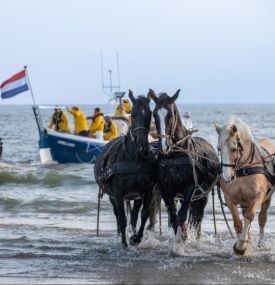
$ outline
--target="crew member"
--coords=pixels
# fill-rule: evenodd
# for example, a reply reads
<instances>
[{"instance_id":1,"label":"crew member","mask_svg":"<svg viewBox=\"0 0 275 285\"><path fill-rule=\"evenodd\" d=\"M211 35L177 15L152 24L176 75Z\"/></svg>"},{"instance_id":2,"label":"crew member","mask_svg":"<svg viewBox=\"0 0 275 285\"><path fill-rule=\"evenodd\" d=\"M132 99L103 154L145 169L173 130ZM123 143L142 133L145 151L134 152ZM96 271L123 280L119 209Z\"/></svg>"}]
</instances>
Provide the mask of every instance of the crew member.
<instances>
[{"instance_id":1,"label":"crew member","mask_svg":"<svg viewBox=\"0 0 275 285\"><path fill-rule=\"evenodd\" d=\"M128 99L123 99L123 106L126 113L126 114L130 114L132 110L132 106L129 101Z\"/></svg>"},{"instance_id":2,"label":"crew member","mask_svg":"<svg viewBox=\"0 0 275 285\"><path fill-rule=\"evenodd\" d=\"M113 122L109 116L105 116L105 121L104 128L103 133L104 131L104 140L111 140L118 137L118 132L116 124Z\"/></svg>"},{"instance_id":3,"label":"crew member","mask_svg":"<svg viewBox=\"0 0 275 285\"><path fill-rule=\"evenodd\" d=\"M90 117L87 117L87 119L92 119L92 120L89 131L90 132L90 136L94 138L96 137L96 132L101 131L101 133L104 129L104 116L100 108L95 108L94 111L94 115Z\"/></svg>"},{"instance_id":4,"label":"crew member","mask_svg":"<svg viewBox=\"0 0 275 285\"><path fill-rule=\"evenodd\" d=\"M115 116L116 117L125 117L125 113L126 114L124 106L121 104L120 104L116 107Z\"/></svg>"},{"instance_id":5,"label":"crew member","mask_svg":"<svg viewBox=\"0 0 275 285\"><path fill-rule=\"evenodd\" d=\"M67 111L72 114L74 118L74 122L75 134L82 136L88 136L88 127L85 114L81 111L80 107L76 107L77 106L71 108L67 108Z\"/></svg>"},{"instance_id":6,"label":"crew member","mask_svg":"<svg viewBox=\"0 0 275 285\"><path fill-rule=\"evenodd\" d=\"M48 127L51 128L55 127L54 128L55 131L64 132L69 133L70 131L69 123L67 115L59 108L58 107L54 109L54 113L52 116L51 122L50 123Z\"/></svg>"}]
</instances>

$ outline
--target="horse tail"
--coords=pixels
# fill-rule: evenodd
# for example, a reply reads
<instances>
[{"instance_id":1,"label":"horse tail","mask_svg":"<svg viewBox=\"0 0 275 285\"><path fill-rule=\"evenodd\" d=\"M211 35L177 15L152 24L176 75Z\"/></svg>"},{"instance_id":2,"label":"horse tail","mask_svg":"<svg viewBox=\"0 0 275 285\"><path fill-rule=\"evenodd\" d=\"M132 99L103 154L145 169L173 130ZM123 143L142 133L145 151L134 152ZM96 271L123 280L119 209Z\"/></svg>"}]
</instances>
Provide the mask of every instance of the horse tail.
<instances>
[{"instance_id":1,"label":"horse tail","mask_svg":"<svg viewBox=\"0 0 275 285\"><path fill-rule=\"evenodd\" d=\"M193 228L198 229L201 223L204 216L204 210L208 200L208 197L204 197L200 199L192 202L191 201L189 212L189 222L190 228Z\"/></svg>"}]
</instances>

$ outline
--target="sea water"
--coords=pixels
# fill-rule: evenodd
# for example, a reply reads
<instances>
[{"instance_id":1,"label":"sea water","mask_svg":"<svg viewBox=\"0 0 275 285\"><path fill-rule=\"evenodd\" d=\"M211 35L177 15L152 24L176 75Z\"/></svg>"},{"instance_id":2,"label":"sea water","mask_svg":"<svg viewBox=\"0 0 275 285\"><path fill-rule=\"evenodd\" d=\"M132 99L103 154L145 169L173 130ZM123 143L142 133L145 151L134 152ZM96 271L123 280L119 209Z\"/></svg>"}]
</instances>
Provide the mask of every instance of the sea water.
<instances>
[{"instance_id":1,"label":"sea water","mask_svg":"<svg viewBox=\"0 0 275 285\"><path fill-rule=\"evenodd\" d=\"M230 237L222 216L217 194L215 199L218 234L215 238L212 214L212 202L210 196L202 226L202 237L197 241L195 234L191 231L180 255L175 255L172 250L174 241L173 231L168 226L167 217L164 205L162 207L162 234L159 233L159 226L157 222L154 232L146 232L142 243L136 247L122 248L120 238L116 233L116 223L109 200L105 195L101 203L100 226L100 236L96 237L97 189L93 173L93 165L78 164L58 165L41 165L39 160L38 133L31 106L2 106L0 108L0 135L3 139L4 147L0 168L0 283L56 283L60 284L87 283L245 283L275 283L275 203L273 199L269 212L265 240L263 248L257 248L259 230L256 217L252 227L252 236L245 256L234 256L232 248L235 240ZM216 147L217 143L217 136L213 123L223 124L231 114L238 116L250 125L253 133L257 138L268 137L275 141L275 122L274 105L179 105L181 114L188 111L192 119L194 128L200 130L196 135L206 138ZM41 110L46 126L49 122L52 110ZM95 106L81 106L87 115L91 115ZM101 106L107 114L115 110L113 105ZM233 230L231 215L226 207L226 214Z\"/></svg>"}]
</instances>

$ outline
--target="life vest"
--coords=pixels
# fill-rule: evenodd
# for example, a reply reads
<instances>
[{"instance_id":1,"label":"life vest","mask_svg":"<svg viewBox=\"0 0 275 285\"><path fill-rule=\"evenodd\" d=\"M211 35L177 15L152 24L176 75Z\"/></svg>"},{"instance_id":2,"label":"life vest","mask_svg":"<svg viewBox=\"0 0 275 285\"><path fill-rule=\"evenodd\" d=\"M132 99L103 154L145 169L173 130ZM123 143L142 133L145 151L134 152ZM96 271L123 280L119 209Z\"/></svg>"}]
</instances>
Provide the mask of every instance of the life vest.
<instances>
[{"instance_id":1,"label":"life vest","mask_svg":"<svg viewBox=\"0 0 275 285\"><path fill-rule=\"evenodd\" d=\"M111 132L112 122L109 122L104 124L104 128L103 132L106 133Z\"/></svg>"},{"instance_id":2,"label":"life vest","mask_svg":"<svg viewBox=\"0 0 275 285\"><path fill-rule=\"evenodd\" d=\"M90 127L90 131L92 136L95 136L97 131L103 131L104 129L104 118L103 113L100 113L92 117L92 121Z\"/></svg>"},{"instance_id":3,"label":"life vest","mask_svg":"<svg viewBox=\"0 0 275 285\"><path fill-rule=\"evenodd\" d=\"M58 130L59 130L59 124L61 123L62 119L63 112L61 110L61 112L57 114L55 113L53 116L53 124L55 125L55 129Z\"/></svg>"}]
</instances>

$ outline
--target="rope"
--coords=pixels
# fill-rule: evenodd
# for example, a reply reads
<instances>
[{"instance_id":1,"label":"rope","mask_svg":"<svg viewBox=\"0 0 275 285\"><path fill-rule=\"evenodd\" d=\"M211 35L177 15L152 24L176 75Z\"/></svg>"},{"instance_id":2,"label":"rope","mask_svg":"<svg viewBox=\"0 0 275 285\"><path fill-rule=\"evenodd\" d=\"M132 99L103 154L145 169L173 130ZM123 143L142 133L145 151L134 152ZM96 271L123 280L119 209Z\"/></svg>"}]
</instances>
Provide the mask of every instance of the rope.
<instances>
[{"instance_id":1,"label":"rope","mask_svg":"<svg viewBox=\"0 0 275 285\"><path fill-rule=\"evenodd\" d=\"M217 188L219 200L220 200L220 203L223 215L225 221L230 234L233 239L234 237L234 236L229 225L224 209L224 204L222 200L221 193L219 185Z\"/></svg>"},{"instance_id":2,"label":"rope","mask_svg":"<svg viewBox=\"0 0 275 285\"><path fill-rule=\"evenodd\" d=\"M209 161L210 162L214 163L218 165L220 165L220 162L217 161L209 158L203 155L197 154L197 153L190 150L190 154L192 154L204 159ZM174 145L173 147L177 148L172 151L176 152L180 152L184 153L188 155L188 151L182 148L177 146L178 145Z\"/></svg>"},{"instance_id":3,"label":"rope","mask_svg":"<svg viewBox=\"0 0 275 285\"><path fill-rule=\"evenodd\" d=\"M192 196L191 201L192 202L196 200L200 199L206 196L207 196L208 193L213 189L216 184L217 186L217 183L220 178L221 177L217 176L213 183L211 185L208 189L207 191L203 191L203 194L197 198L194 197L196 191L195 190Z\"/></svg>"},{"instance_id":4,"label":"rope","mask_svg":"<svg viewBox=\"0 0 275 285\"><path fill-rule=\"evenodd\" d=\"M262 163L266 163L267 163L267 162L265 162L265 159L269 158L273 156L275 156L275 153L273 153L269 155L263 158L262 158L259 160L253 163L252 163L242 166L242 168L244 168L256 165L261 163L262 166ZM267 161L269 162L268 163L273 162L271 161Z\"/></svg>"}]
</instances>

